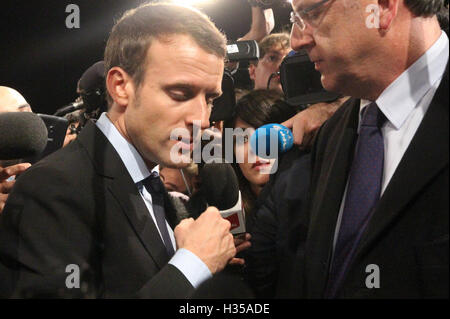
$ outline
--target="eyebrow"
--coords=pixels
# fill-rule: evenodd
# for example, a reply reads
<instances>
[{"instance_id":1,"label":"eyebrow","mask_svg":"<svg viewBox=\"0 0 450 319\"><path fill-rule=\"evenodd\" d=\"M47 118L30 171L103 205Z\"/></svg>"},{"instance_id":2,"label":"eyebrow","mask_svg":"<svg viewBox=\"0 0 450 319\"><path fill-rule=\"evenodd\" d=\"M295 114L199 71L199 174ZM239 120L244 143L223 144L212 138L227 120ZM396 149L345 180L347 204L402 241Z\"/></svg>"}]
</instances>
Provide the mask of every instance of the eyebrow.
<instances>
[{"instance_id":1,"label":"eyebrow","mask_svg":"<svg viewBox=\"0 0 450 319\"><path fill-rule=\"evenodd\" d=\"M28 104L25 104L17 106L18 109L26 108L27 107L32 107Z\"/></svg>"},{"instance_id":2,"label":"eyebrow","mask_svg":"<svg viewBox=\"0 0 450 319\"><path fill-rule=\"evenodd\" d=\"M163 86L163 88L167 90L174 89L178 89L187 90L193 93L198 91L199 87L195 85L193 85L189 83L176 83L172 84L168 84ZM212 91L206 92L206 97L210 98L215 99L219 97L223 94L222 90L216 91Z\"/></svg>"},{"instance_id":3,"label":"eyebrow","mask_svg":"<svg viewBox=\"0 0 450 319\"><path fill-rule=\"evenodd\" d=\"M28 107L32 108L31 107L28 103L26 104L22 104L18 106L12 105L7 106L6 108L10 108L17 107L15 108L20 109Z\"/></svg>"}]
</instances>

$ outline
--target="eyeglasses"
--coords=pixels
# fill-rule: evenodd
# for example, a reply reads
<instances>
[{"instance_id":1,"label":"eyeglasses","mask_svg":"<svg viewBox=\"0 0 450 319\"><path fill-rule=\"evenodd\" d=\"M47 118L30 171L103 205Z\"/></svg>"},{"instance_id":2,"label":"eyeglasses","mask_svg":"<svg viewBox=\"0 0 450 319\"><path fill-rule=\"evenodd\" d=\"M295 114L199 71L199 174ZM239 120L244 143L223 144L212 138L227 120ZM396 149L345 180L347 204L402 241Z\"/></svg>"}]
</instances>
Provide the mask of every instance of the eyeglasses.
<instances>
[{"instance_id":1,"label":"eyeglasses","mask_svg":"<svg viewBox=\"0 0 450 319\"><path fill-rule=\"evenodd\" d=\"M316 10L326 3L331 0L322 0L298 12L292 11L291 14L290 18L290 22L294 24L302 31L304 31L306 27L306 23L310 24L314 24L315 21L319 18L321 11Z\"/></svg>"}]
</instances>

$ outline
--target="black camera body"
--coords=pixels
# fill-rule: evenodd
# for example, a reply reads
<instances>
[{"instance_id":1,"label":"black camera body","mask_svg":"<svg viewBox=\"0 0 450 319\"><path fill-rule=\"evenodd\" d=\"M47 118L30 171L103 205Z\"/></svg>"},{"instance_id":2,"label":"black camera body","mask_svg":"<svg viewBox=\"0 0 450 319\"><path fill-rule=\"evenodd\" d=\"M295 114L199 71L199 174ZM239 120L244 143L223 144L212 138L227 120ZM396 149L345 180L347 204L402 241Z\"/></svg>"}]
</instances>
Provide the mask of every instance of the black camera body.
<instances>
[{"instance_id":1,"label":"black camera body","mask_svg":"<svg viewBox=\"0 0 450 319\"><path fill-rule=\"evenodd\" d=\"M228 120L232 117L236 104L235 89L234 78L229 70L225 69L222 82L222 90L223 94L213 102L213 107L210 118L210 122L215 122ZM259 46L255 40L249 40L247 41L237 41L228 43L227 48L227 55L226 60L229 62L241 62L254 60L258 60L260 55Z\"/></svg>"},{"instance_id":2,"label":"black camera body","mask_svg":"<svg viewBox=\"0 0 450 319\"><path fill-rule=\"evenodd\" d=\"M330 102L335 100L342 95L332 92L326 91L323 87L321 81L321 74L315 68L314 64L309 58L305 51L300 51L298 52L292 51L283 61L280 67L280 79L286 102L290 104L290 105L301 106L323 102Z\"/></svg>"}]
</instances>

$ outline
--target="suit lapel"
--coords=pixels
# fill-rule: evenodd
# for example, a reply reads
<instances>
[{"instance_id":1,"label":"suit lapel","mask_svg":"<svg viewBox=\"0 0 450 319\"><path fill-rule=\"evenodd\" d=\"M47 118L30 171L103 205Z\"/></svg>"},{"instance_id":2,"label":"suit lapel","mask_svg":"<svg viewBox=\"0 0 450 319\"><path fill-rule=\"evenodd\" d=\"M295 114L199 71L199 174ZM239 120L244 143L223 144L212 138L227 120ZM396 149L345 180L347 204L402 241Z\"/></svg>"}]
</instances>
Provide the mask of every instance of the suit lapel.
<instances>
[{"instance_id":1,"label":"suit lapel","mask_svg":"<svg viewBox=\"0 0 450 319\"><path fill-rule=\"evenodd\" d=\"M321 179L317 188L319 191L314 195L311 210L311 217L308 235L306 253L307 257L305 261L308 297L313 298L321 298L326 284L337 218L346 184L348 172L353 156L357 130L359 110L359 100L351 100L345 107L340 123L344 123L343 127L335 130L327 142L325 159L320 170Z\"/></svg>"},{"instance_id":2,"label":"suit lapel","mask_svg":"<svg viewBox=\"0 0 450 319\"><path fill-rule=\"evenodd\" d=\"M158 266L162 268L169 260L168 254L157 229L139 192L135 184L130 182L131 178L127 173L127 175L123 174L122 176L117 176L110 184L108 188L114 197L116 198L122 209L143 245Z\"/></svg>"},{"instance_id":3,"label":"suit lapel","mask_svg":"<svg viewBox=\"0 0 450 319\"><path fill-rule=\"evenodd\" d=\"M98 128L93 123L89 123L83 130L78 139L83 144L94 164L96 172L104 178L105 185L113 196L118 202L140 241L141 241L146 250L158 266L162 268L168 261L169 257L156 227L138 190L122 161L112 145Z\"/></svg>"},{"instance_id":4,"label":"suit lapel","mask_svg":"<svg viewBox=\"0 0 450 319\"><path fill-rule=\"evenodd\" d=\"M395 220L411 200L413 200L420 192L449 162L449 153L448 149L449 141L449 118L448 111L449 107L448 90L448 65L446 72L425 116L394 174L377 206L368 226L368 228L362 239L357 255L368 249L381 233L385 229Z\"/></svg>"}]
</instances>

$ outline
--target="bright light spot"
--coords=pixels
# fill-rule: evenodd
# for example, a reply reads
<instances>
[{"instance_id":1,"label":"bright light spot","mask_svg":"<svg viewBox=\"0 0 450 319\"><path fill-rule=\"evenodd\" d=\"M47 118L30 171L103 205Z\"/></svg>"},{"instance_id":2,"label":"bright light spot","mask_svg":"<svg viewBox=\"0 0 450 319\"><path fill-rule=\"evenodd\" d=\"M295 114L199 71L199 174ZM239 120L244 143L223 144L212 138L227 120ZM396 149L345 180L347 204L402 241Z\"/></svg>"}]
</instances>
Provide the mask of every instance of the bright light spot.
<instances>
[{"instance_id":1,"label":"bright light spot","mask_svg":"<svg viewBox=\"0 0 450 319\"><path fill-rule=\"evenodd\" d=\"M183 5L193 6L197 4L212 2L214 0L171 0L171 2Z\"/></svg>"}]
</instances>

